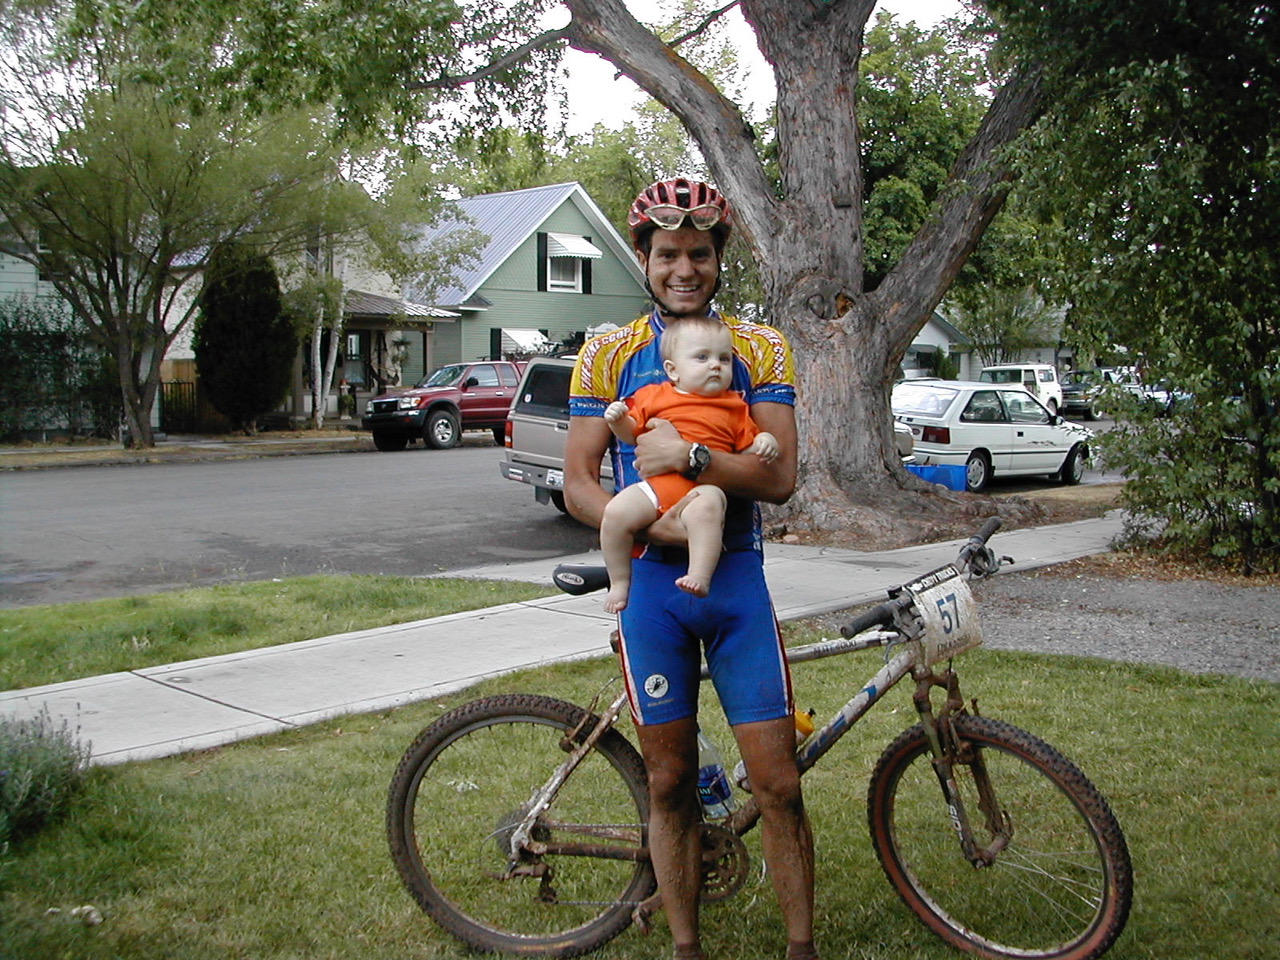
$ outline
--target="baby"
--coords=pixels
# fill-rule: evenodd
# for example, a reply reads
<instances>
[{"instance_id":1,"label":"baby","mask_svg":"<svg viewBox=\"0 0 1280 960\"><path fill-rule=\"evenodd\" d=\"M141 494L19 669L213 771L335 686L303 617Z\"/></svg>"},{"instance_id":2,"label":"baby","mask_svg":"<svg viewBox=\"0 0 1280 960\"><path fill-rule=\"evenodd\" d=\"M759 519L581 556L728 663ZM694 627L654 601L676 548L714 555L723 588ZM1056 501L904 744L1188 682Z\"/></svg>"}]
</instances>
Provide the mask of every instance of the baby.
<instances>
[{"instance_id":1,"label":"baby","mask_svg":"<svg viewBox=\"0 0 1280 960\"><path fill-rule=\"evenodd\" d=\"M668 325L660 345L668 382L643 387L627 400L614 402L606 409L605 418L615 436L632 446L654 417L669 421L685 439L718 451L754 453L771 463L780 451L775 436L761 431L751 418L748 406L740 394L730 389L733 373L732 337L729 328L716 318L685 318ZM601 545L610 581L604 609L611 614L626 608L630 590L632 550L635 536L670 509L686 530L689 556L688 572L675 581L680 588L698 597L706 596L720 555L726 504L725 492L711 484L699 484L683 474L673 473L647 478L622 490L608 502L601 523Z\"/></svg>"}]
</instances>

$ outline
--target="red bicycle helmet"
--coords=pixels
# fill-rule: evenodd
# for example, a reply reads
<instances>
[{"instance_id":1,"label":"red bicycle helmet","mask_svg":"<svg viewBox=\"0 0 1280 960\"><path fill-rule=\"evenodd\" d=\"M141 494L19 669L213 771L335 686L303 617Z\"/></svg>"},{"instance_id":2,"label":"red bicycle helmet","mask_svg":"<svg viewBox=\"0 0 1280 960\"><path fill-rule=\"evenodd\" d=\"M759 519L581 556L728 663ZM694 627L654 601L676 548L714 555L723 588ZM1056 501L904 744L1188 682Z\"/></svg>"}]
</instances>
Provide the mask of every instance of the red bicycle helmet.
<instances>
[{"instance_id":1,"label":"red bicycle helmet","mask_svg":"<svg viewBox=\"0 0 1280 960\"><path fill-rule=\"evenodd\" d=\"M678 178L654 183L641 192L632 205L628 215L628 223L634 244L638 244L642 235L655 228L675 230L687 222L699 230L705 231L720 227L726 237L732 227L733 218L731 205L717 189L704 182Z\"/></svg>"}]
</instances>

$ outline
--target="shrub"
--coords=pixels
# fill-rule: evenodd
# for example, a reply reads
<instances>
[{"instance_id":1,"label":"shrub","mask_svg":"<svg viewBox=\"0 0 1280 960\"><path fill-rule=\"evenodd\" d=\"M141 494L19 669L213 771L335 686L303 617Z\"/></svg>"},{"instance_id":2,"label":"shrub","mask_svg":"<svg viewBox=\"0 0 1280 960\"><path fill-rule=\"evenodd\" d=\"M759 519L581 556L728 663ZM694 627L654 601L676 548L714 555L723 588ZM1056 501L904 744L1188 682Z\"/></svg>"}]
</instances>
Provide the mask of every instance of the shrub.
<instances>
[{"instance_id":1,"label":"shrub","mask_svg":"<svg viewBox=\"0 0 1280 960\"><path fill-rule=\"evenodd\" d=\"M89 744L80 742L65 719L56 725L45 707L32 718L0 717L0 843L33 832L46 822L61 813L79 787L90 756Z\"/></svg>"},{"instance_id":2,"label":"shrub","mask_svg":"<svg viewBox=\"0 0 1280 960\"><path fill-rule=\"evenodd\" d=\"M121 396L113 360L92 343L86 326L76 319L63 301L47 297L12 296L0 298L0 439L17 440L30 433L61 430L76 436L115 437L120 421Z\"/></svg>"},{"instance_id":3,"label":"shrub","mask_svg":"<svg viewBox=\"0 0 1280 960\"><path fill-rule=\"evenodd\" d=\"M214 249L199 298L200 312L196 321L193 344L200 380L212 406L247 434L255 434L257 418L273 409L288 393L297 346L295 327L282 311L281 294L277 274L269 259L237 243L224 243Z\"/></svg>"}]
</instances>

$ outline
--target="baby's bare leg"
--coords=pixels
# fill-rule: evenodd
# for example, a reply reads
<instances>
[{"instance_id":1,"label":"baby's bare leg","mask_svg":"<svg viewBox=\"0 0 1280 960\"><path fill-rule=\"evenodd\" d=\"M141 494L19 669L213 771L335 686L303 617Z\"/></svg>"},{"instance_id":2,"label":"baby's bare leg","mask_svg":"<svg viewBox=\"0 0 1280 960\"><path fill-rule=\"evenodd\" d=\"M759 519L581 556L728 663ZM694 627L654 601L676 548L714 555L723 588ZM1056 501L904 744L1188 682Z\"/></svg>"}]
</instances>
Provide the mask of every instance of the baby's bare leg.
<instances>
[{"instance_id":1,"label":"baby's bare leg","mask_svg":"<svg viewBox=\"0 0 1280 960\"><path fill-rule=\"evenodd\" d=\"M636 534L647 527L658 517L657 510L639 485L634 485L621 491L609 501L603 513L600 530L601 546L609 577L610 585L605 602L605 612L610 613L620 612L627 604L631 575L632 550Z\"/></svg>"},{"instance_id":2,"label":"baby's bare leg","mask_svg":"<svg viewBox=\"0 0 1280 960\"><path fill-rule=\"evenodd\" d=\"M681 589L701 598L706 596L721 553L726 505L726 496L720 488L713 485L700 485L692 492L697 495L683 508L680 517L687 531L689 556L688 573L675 582Z\"/></svg>"}]
</instances>

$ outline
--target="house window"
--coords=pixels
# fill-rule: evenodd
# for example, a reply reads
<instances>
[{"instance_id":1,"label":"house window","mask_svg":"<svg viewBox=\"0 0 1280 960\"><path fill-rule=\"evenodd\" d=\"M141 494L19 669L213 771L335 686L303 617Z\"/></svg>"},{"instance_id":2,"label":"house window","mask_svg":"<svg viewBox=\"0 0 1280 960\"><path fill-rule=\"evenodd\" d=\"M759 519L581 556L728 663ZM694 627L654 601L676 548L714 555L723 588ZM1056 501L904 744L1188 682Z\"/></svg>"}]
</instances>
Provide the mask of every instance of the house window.
<instances>
[{"instance_id":1,"label":"house window","mask_svg":"<svg viewBox=\"0 0 1280 960\"><path fill-rule=\"evenodd\" d=\"M592 243L589 237L567 234L539 233L537 238L539 259L538 280L538 290L590 294L592 290L591 261L603 257L602 251Z\"/></svg>"},{"instance_id":2,"label":"house window","mask_svg":"<svg viewBox=\"0 0 1280 960\"><path fill-rule=\"evenodd\" d=\"M575 257L558 256L549 258L547 273L549 290L568 292L581 292L582 260Z\"/></svg>"}]
</instances>

